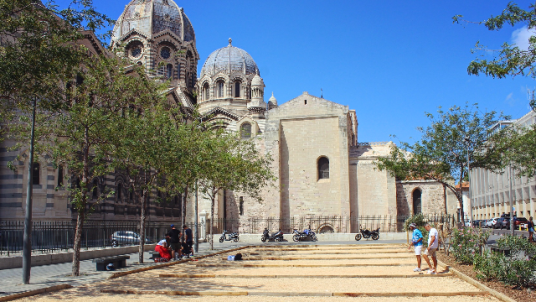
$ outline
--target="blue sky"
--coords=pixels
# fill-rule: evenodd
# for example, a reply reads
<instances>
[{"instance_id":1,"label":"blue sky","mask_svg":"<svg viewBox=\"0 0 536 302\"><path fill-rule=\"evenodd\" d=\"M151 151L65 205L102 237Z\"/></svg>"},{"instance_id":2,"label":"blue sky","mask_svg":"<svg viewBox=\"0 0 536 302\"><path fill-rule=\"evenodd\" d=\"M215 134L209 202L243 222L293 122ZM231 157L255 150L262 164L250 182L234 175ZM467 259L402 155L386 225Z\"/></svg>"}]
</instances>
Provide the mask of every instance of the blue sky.
<instances>
[{"instance_id":1,"label":"blue sky","mask_svg":"<svg viewBox=\"0 0 536 302\"><path fill-rule=\"evenodd\" d=\"M478 103L482 111L490 110L501 111L517 119L529 111L526 88L536 89L536 83L531 78L495 79L479 76L469 76L466 71L469 62L477 56L470 51L478 40L492 49L498 49L503 42L523 41L522 25L513 28L507 25L503 30L491 32L481 25L454 25L451 17L461 13L467 20L479 21L500 13L509 1L498 0L400 1L367 1L347 0L315 1L281 0L263 1L241 0L224 1L206 0L189 1L175 0L183 8L193 24L200 56L199 72L205 60L212 51L227 45L227 38L232 37L233 45L249 52L257 63L266 84L265 99L269 98L273 91L280 104L300 95L304 91L319 96L322 88L326 99L349 106L357 111L360 142L395 141L412 141L420 136L415 128L429 124L424 112L436 112L439 105L446 108L467 103ZM116 20L129 0L93 0L98 9ZM55 0L60 7L66 6L70 0ZM516 1L523 8L527 8L531 1ZM397 135L394 140L389 135Z\"/></svg>"}]
</instances>

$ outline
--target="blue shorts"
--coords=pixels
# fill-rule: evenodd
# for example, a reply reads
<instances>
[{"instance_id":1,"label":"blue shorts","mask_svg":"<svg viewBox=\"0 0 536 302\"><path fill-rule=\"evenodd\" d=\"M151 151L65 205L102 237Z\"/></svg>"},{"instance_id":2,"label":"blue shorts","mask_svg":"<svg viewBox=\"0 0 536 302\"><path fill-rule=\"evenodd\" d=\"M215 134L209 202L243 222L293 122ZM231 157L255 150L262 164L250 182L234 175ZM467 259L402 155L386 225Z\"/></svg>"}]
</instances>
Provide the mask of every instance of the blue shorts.
<instances>
[{"instance_id":1,"label":"blue shorts","mask_svg":"<svg viewBox=\"0 0 536 302\"><path fill-rule=\"evenodd\" d=\"M529 232L534 233L534 228L530 228L529 231Z\"/></svg>"}]
</instances>

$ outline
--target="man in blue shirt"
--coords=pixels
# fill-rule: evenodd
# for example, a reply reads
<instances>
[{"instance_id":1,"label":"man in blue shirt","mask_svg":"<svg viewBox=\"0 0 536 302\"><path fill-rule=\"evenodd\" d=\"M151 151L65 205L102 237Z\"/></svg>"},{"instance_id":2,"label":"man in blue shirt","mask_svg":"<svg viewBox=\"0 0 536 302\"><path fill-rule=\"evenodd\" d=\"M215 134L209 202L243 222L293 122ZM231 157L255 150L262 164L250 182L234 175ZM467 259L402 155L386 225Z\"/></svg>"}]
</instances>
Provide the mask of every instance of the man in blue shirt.
<instances>
[{"instance_id":1,"label":"man in blue shirt","mask_svg":"<svg viewBox=\"0 0 536 302\"><path fill-rule=\"evenodd\" d=\"M414 223L410 223L409 227L411 231L412 229L413 233L412 241L410 245L414 246L415 253L417 260L418 267L413 270L416 272L421 272L421 254L423 243L423 236L420 230L417 229L417 225Z\"/></svg>"}]
</instances>

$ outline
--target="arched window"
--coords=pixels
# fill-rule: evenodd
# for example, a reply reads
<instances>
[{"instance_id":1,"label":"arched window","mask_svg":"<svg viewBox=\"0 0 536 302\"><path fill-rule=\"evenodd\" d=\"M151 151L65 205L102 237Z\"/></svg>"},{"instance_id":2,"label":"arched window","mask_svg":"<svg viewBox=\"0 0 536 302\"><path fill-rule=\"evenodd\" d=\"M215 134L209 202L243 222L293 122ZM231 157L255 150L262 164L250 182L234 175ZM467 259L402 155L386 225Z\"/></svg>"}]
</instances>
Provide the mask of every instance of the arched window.
<instances>
[{"instance_id":1,"label":"arched window","mask_svg":"<svg viewBox=\"0 0 536 302\"><path fill-rule=\"evenodd\" d=\"M240 94L241 83L237 81L236 83L235 81L235 97L238 98L239 98L241 93Z\"/></svg>"},{"instance_id":2,"label":"arched window","mask_svg":"<svg viewBox=\"0 0 536 302\"><path fill-rule=\"evenodd\" d=\"M99 180L95 179L93 181L92 188L93 186L92 191L92 199L98 199L98 181Z\"/></svg>"},{"instance_id":3,"label":"arched window","mask_svg":"<svg viewBox=\"0 0 536 302\"><path fill-rule=\"evenodd\" d=\"M416 215L422 213L422 201L421 199L422 195L422 191L419 189L415 189L413 192L412 196L413 202L413 214Z\"/></svg>"},{"instance_id":4,"label":"arched window","mask_svg":"<svg viewBox=\"0 0 536 302\"><path fill-rule=\"evenodd\" d=\"M318 161L318 178L321 179L329 179L329 159L326 157L321 157Z\"/></svg>"},{"instance_id":5,"label":"arched window","mask_svg":"<svg viewBox=\"0 0 536 302\"><path fill-rule=\"evenodd\" d=\"M64 176L63 166L60 165L58 168L58 179L57 186L63 186L63 182Z\"/></svg>"},{"instance_id":6,"label":"arched window","mask_svg":"<svg viewBox=\"0 0 536 302\"><path fill-rule=\"evenodd\" d=\"M179 63L177 66L177 74L176 72L177 76L177 79L180 79L181 75L181 66Z\"/></svg>"},{"instance_id":7,"label":"arched window","mask_svg":"<svg viewBox=\"0 0 536 302\"><path fill-rule=\"evenodd\" d=\"M119 183L117 186L117 190L116 194L117 198L117 202L120 202L122 199L122 192L123 188L122 183Z\"/></svg>"},{"instance_id":8,"label":"arched window","mask_svg":"<svg viewBox=\"0 0 536 302\"><path fill-rule=\"evenodd\" d=\"M240 126L241 131L241 138L243 139L247 139L251 138L252 132L252 125L249 123L245 123Z\"/></svg>"},{"instance_id":9,"label":"arched window","mask_svg":"<svg viewBox=\"0 0 536 302\"><path fill-rule=\"evenodd\" d=\"M239 199L239 214L242 215L243 215L244 211L243 204L244 206L244 199L245 198L241 197Z\"/></svg>"},{"instance_id":10,"label":"arched window","mask_svg":"<svg viewBox=\"0 0 536 302\"><path fill-rule=\"evenodd\" d=\"M222 81L218 81L217 86L218 92L218 96L219 98L223 98L224 96L224 82Z\"/></svg>"},{"instance_id":11,"label":"arched window","mask_svg":"<svg viewBox=\"0 0 536 302\"><path fill-rule=\"evenodd\" d=\"M203 98L205 101L209 100L210 96L210 92L208 83L205 83L203 87Z\"/></svg>"},{"instance_id":12,"label":"arched window","mask_svg":"<svg viewBox=\"0 0 536 302\"><path fill-rule=\"evenodd\" d=\"M168 64L167 67L167 78L172 78L173 74L173 66L172 64Z\"/></svg>"},{"instance_id":13,"label":"arched window","mask_svg":"<svg viewBox=\"0 0 536 302\"><path fill-rule=\"evenodd\" d=\"M35 185L39 185L40 183L40 164L38 163L33 163L32 166L32 184Z\"/></svg>"}]
</instances>

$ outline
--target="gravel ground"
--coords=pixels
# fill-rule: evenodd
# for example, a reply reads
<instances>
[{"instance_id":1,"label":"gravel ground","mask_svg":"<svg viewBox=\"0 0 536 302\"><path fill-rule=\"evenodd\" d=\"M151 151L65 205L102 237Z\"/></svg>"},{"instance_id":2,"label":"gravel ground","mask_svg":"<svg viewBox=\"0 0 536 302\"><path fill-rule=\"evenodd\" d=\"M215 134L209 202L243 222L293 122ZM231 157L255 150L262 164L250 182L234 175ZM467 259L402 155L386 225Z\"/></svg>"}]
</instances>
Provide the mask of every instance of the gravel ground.
<instances>
[{"instance_id":1,"label":"gravel ground","mask_svg":"<svg viewBox=\"0 0 536 302\"><path fill-rule=\"evenodd\" d=\"M294 265L319 265L326 266L333 265L356 264L390 264L397 265L401 264L410 265L416 266L417 263L415 257L410 258L390 259L362 259L340 260L331 260L329 259L320 261L314 260L264 260L250 261L232 262L224 260L219 259L208 259L201 262L195 262L201 264L221 264L241 266L242 265L283 265L287 266Z\"/></svg>"},{"instance_id":2,"label":"gravel ground","mask_svg":"<svg viewBox=\"0 0 536 302\"><path fill-rule=\"evenodd\" d=\"M358 298L336 297L275 297L263 296L257 297L253 296L221 297L183 297L155 295L106 295L96 292L87 292L82 297L79 293L75 293L71 290L58 293L32 297L21 300L23 302L49 302L61 300L66 300L72 302L109 302L113 299L114 302L140 302L144 301L167 302L185 301L190 302L258 302L262 301L279 302L354 302L357 300L360 302L428 302L432 301L437 302L498 302L500 301L492 297L476 297L464 296L442 297L362 297Z\"/></svg>"},{"instance_id":3,"label":"gravel ground","mask_svg":"<svg viewBox=\"0 0 536 302\"><path fill-rule=\"evenodd\" d=\"M413 267L409 266L396 266L392 267L386 266L348 267L333 267L328 269L324 268L306 267L285 267L263 268L236 268L222 267L218 268L210 267L204 267L194 268L181 266L177 266L166 270L157 270L149 271L152 275L167 274L212 274L228 276L235 275L246 275L250 276L261 275L276 275L280 277L287 275L321 276L354 275L390 275L394 276L409 275L419 275L413 271ZM440 267L439 272L444 271L444 268Z\"/></svg>"},{"instance_id":4,"label":"gravel ground","mask_svg":"<svg viewBox=\"0 0 536 302\"><path fill-rule=\"evenodd\" d=\"M399 278L395 279L383 278L366 278L362 279L350 278L293 278L289 279L281 278L199 278L193 279L171 278L158 278L152 273L145 272L101 283L100 287L105 289L144 290L173 290L196 291L233 291L278 292L373 292L383 293L390 292L400 292L429 291L434 290L444 292L479 292L477 288L456 278L451 277L437 278L423 278L418 280L418 288L413 278Z\"/></svg>"}]
</instances>

